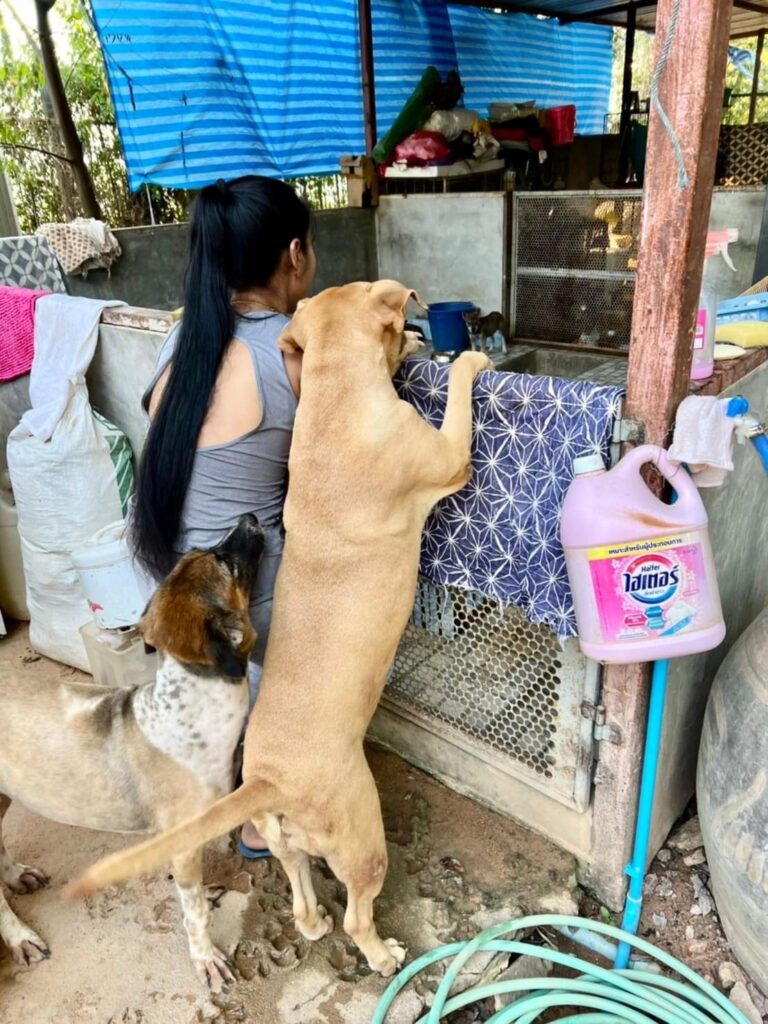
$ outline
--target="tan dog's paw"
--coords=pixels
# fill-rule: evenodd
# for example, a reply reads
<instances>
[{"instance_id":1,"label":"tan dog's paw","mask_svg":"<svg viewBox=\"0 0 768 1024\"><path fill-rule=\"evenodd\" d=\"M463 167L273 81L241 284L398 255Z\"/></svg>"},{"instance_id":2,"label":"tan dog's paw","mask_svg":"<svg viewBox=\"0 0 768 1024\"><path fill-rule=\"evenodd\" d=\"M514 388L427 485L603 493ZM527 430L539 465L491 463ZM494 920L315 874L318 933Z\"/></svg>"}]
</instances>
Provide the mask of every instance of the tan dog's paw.
<instances>
[{"instance_id":1,"label":"tan dog's paw","mask_svg":"<svg viewBox=\"0 0 768 1024\"><path fill-rule=\"evenodd\" d=\"M193 957L193 964L198 975L212 993L219 994L230 984L236 980L225 954L215 947L212 947L211 956L207 958L201 958Z\"/></svg>"},{"instance_id":2,"label":"tan dog's paw","mask_svg":"<svg viewBox=\"0 0 768 1024\"><path fill-rule=\"evenodd\" d=\"M383 957L376 963L369 961L370 968L379 973L385 978L394 975L406 959L407 952L397 939L391 938L384 940L383 944L386 948L387 957Z\"/></svg>"},{"instance_id":3,"label":"tan dog's paw","mask_svg":"<svg viewBox=\"0 0 768 1024\"><path fill-rule=\"evenodd\" d=\"M309 941L317 941L331 933L334 929L334 922L333 918L322 905L318 905L316 914L312 917L308 916L301 920L295 919L296 927L303 937Z\"/></svg>"},{"instance_id":4,"label":"tan dog's paw","mask_svg":"<svg viewBox=\"0 0 768 1024\"><path fill-rule=\"evenodd\" d=\"M50 881L44 873L33 867L21 864L9 864L0 876L0 880L4 882L15 894L26 894L34 892L48 885Z\"/></svg>"},{"instance_id":5,"label":"tan dog's paw","mask_svg":"<svg viewBox=\"0 0 768 1024\"><path fill-rule=\"evenodd\" d=\"M472 370L475 376L481 372L488 370L492 370L494 367L492 361L485 353L477 351L465 351L459 355L454 365L461 363L468 365Z\"/></svg>"},{"instance_id":6,"label":"tan dog's paw","mask_svg":"<svg viewBox=\"0 0 768 1024\"><path fill-rule=\"evenodd\" d=\"M14 962L22 966L29 967L46 959L50 958L51 954L44 942L33 930L17 921L10 934L3 934Z\"/></svg>"}]
</instances>

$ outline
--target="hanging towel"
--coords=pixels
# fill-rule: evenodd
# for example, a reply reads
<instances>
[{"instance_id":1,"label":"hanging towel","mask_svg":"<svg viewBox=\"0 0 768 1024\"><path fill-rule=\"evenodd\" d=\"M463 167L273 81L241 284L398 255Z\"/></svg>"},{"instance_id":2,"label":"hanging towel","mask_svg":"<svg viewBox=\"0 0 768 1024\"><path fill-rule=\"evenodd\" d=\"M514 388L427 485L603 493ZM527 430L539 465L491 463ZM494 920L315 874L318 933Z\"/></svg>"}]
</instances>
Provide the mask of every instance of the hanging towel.
<instances>
[{"instance_id":1,"label":"hanging towel","mask_svg":"<svg viewBox=\"0 0 768 1024\"><path fill-rule=\"evenodd\" d=\"M85 277L90 270L102 268L109 271L113 262L121 255L121 248L116 238L107 225L100 221L93 219L78 218L70 223L52 224L45 224L38 228L36 234L47 239L56 255L66 275L81 274Z\"/></svg>"},{"instance_id":2,"label":"hanging towel","mask_svg":"<svg viewBox=\"0 0 768 1024\"><path fill-rule=\"evenodd\" d=\"M21 419L25 431L43 441L49 440L62 417L74 392L77 381L84 378L96 349L101 311L107 307L125 305L119 301L108 301L54 294L41 297L37 302L35 320L35 354L30 377L30 408Z\"/></svg>"},{"instance_id":3,"label":"hanging towel","mask_svg":"<svg viewBox=\"0 0 768 1024\"><path fill-rule=\"evenodd\" d=\"M476 379L473 392L472 478L466 488L437 504L427 522L423 538L420 572L434 583L468 589L522 609L533 624L547 624L561 637L576 636L576 622L559 534L560 513L564 496L573 476L573 458L599 452L607 461L615 418L619 415L622 388L510 373L484 372ZM400 395L434 426L441 426L446 401L449 368L424 360L411 360L402 367L394 381Z\"/></svg>"},{"instance_id":4,"label":"hanging towel","mask_svg":"<svg viewBox=\"0 0 768 1024\"><path fill-rule=\"evenodd\" d=\"M720 486L733 468L732 458L734 439L735 420L727 416L722 401L716 397L698 396L688 396L677 409L672 447L668 451L669 459L677 463L686 463L698 488Z\"/></svg>"},{"instance_id":5,"label":"hanging towel","mask_svg":"<svg viewBox=\"0 0 768 1024\"><path fill-rule=\"evenodd\" d=\"M0 329L2 333L2 341L0 345L0 382L10 381L29 372L32 365L34 353L34 338L35 308L37 300L48 293L21 288L0 286Z\"/></svg>"}]
</instances>

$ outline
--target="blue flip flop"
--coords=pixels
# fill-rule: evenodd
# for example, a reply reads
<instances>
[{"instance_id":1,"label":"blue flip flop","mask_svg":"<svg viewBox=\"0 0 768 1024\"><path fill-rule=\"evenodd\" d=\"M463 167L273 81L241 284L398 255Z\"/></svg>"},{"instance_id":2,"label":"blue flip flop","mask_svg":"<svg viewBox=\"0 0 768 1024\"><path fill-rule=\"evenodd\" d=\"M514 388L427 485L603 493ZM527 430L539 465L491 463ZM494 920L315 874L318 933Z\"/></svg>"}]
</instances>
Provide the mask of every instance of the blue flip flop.
<instances>
[{"instance_id":1,"label":"blue flip flop","mask_svg":"<svg viewBox=\"0 0 768 1024\"><path fill-rule=\"evenodd\" d=\"M265 859L271 857L272 855L269 849L254 849L249 847L243 843L241 838L238 842L237 848L240 855L249 860L256 860Z\"/></svg>"}]
</instances>

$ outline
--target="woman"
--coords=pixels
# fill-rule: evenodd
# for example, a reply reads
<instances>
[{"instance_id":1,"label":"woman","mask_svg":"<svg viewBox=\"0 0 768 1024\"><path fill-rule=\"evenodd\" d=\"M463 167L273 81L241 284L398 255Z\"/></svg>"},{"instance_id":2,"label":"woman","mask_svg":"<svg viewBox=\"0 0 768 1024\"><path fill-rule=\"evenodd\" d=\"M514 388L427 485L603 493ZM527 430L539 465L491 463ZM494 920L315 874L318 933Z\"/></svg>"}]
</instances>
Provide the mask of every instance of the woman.
<instances>
[{"instance_id":1,"label":"woman","mask_svg":"<svg viewBox=\"0 0 768 1024\"><path fill-rule=\"evenodd\" d=\"M140 466L132 525L133 544L139 564L155 581L162 579L186 550L214 546L245 512L254 513L265 533L265 548L251 602L251 617L258 636L249 670L252 702L256 694L271 618L273 589L283 547L282 512L287 486L287 465L300 380L300 354L283 354L276 343L298 302L308 294L317 266L311 239L309 210L286 183L251 175L203 188L193 210L183 320L169 335L159 357L156 371L142 402L151 422ZM243 829L241 850L247 857L266 853L263 841L251 824Z\"/></svg>"}]
</instances>

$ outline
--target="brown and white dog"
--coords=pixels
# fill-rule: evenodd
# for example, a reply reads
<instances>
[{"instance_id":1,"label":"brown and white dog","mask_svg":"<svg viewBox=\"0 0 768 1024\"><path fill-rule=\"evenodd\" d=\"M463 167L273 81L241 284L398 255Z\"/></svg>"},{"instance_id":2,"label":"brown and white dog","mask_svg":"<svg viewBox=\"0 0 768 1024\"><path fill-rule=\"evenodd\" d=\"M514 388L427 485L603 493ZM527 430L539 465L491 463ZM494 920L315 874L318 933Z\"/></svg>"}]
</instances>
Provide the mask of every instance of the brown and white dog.
<instances>
[{"instance_id":1,"label":"brown and white dog","mask_svg":"<svg viewBox=\"0 0 768 1024\"><path fill-rule=\"evenodd\" d=\"M114 832L156 832L198 813L233 788L233 755L248 713L247 660L255 638L249 617L249 594L263 548L263 535L254 517L246 515L215 549L187 553L154 595L139 625L146 643L159 651L159 667L153 683L125 689L42 680L30 688L29 681L6 673L0 681L0 881L16 892L30 892L48 883L41 871L10 861L2 842L2 817L13 799L41 815L61 823ZM209 933L209 909L202 883L202 849L198 846L172 860L193 962L200 976L216 991L232 977L223 955L212 945ZM0 934L18 963L29 965L50 955L42 939L15 916L0 888Z\"/></svg>"},{"instance_id":2,"label":"brown and white dog","mask_svg":"<svg viewBox=\"0 0 768 1024\"><path fill-rule=\"evenodd\" d=\"M481 353L464 352L451 367L443 428L436 430L395 393L391 377L404 358L419 345L404 333L404 310L412 291L391 280L332 288L301 303L280 344L303 352L301 392L289 461L289 488L285 510L286 544L276 586L272 624L258 699L246 733L242 787L201 815L140 846L99 863L71 887L72 896L146 872L252 818L290 878L297 929L310 940L330 933L334 924L317 902L310 875L309 856L322 856L347 889L348 902L344 926L374 969L387 977L406 956L396 939L381 940L373 922L373 902L381 890L387 866L387 852L377 790L364 754L363 741L412 608L417 579L422 529L429 511L439 499L460 489L470 477L471 399L474 377L491 364Z\"/></svg>"}]
</instances>

